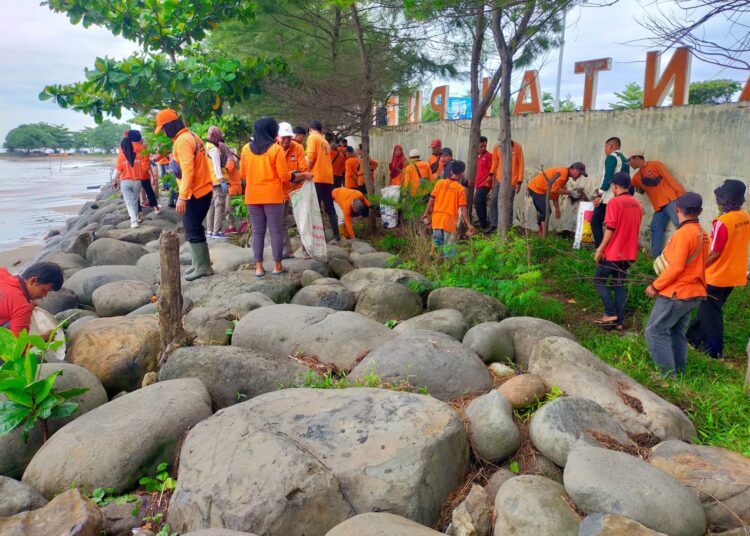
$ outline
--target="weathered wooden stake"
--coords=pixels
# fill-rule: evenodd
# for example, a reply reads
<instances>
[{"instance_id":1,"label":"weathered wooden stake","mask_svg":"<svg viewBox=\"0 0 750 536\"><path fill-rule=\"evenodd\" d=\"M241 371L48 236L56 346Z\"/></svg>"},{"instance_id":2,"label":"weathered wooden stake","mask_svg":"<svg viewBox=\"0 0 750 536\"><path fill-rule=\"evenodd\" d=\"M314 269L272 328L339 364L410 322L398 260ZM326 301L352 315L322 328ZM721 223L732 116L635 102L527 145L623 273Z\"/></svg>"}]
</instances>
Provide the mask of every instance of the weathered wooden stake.
<instances>
[{"instance_id":1,"label":"weathered wooden stake","mask_svg":"<svg viewBox=\"0 0 750 536\"><path fill-rule=\"evenodd\" d=\"M182 345L185 339L185 335L182 325L182 318L183 300L181 290L179 250L179 240L177 234L173 231L162 231L160 238L160 275L161 282L158 294L158 300L157 304L159 315L161 350L159 358L159 368L164 363L171 352Z\"/></svg>"},{"instance_id":2,"label":"weathered wooden stake","mask_svg":"<svg viewBox=\"0 0 750 536\"><path fill-rule=\"evenodd\" d=\"M750 398L750 340L748 340L748 344L746 350L748 357L744 387L745 394Z\"/></svg>"}]
</instances>

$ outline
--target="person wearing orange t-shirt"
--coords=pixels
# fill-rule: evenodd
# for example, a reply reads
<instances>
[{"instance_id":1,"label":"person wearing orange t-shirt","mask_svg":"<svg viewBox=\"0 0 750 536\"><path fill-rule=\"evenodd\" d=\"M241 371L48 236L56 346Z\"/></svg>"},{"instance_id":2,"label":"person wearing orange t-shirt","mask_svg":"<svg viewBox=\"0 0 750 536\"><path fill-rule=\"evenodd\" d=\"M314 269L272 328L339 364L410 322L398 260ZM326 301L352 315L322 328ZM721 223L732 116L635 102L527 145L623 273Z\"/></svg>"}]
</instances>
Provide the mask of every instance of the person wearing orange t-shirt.
<instances>
[{"instance_id":1,"label":"person wearing orange t-shirt","mask_svg":"<svg viewBox=\"0 0 750 536\"><path fill-rule=\"evenodd\" d=\"M429 199L428 204L422 217L423 223L432 227L433 250L440 250L443 257L449 257L455 255L454 244L456 240L456 234L459 218L468 231L469 235L473 234L474 230L469 218L464 187L459 182L465 170L465 163L456 159L452 165L452 173L450 179L439 179L433 189Z\"/></svg>"},{"instance_id":2,"label":"person wearing orange t-shirt","mask_svg":"<svg viewBox=\"0 0 750 536\"><path fill-rule=\"evenodd\" d=\"M352 224L352 215L364 217L367 215L367 210L371 205L368 199L359 190L340 187L333 190L332 194L334 201L340 208L344 219L344 225L338 230L343 238L355 238L355 235Z\"/></svg>"},{"instance_id":3,"label":"person wearing orange t-shirt","mask_svg":"<svg viewBox=\"0 0 750 536\"><path fill-rule=\"evenodd\" d=\"M288 230L288 220L292 215L292 211L289 194L293 191L300 188L304 180L308 180L312 178L311 174L307 172L307 163L303 146L292 139L294 135L291 125L286 122L279 123L279 132L278 136L280 145L285 152L287 167L290 172L294 174L294 182L283 183L285 208L282 221L283 253L283 258L289 258L293 257L292 246Z\"/></svg>"},{"instance_id":4,"label":"person wearing orange t-shirt","mask_svg":"<svg viewBox=\"0 0 750 536\"><path fill-rule=\"evenodd\" d=\"M729 179L721 186L713 191L722 213L713 221L710 246L705 265L706 269L707 297L699 306L697 315L687 333L688 340L695 348L706 351L712 358L723 357L723 306L734 288L747 286L748 256L750 248L750 215L742 207L745 201L746 185L738 180Z\"/></svg>"},{"instance_id":5,"label":"person wearing orange t-shirt","mask_svg":"<svg viewBox=\"0 0 750 536\"><path fill-rule=\"evenodd\" d=\"M678 220L675 209L676 201L685 191L684 187L672 175L666 167L660 161L654 160L646 161L642 150L637 150L628 158L629 166L637 171L632 178L633 187L646 194L651 202L654 212L650 225L651 239L651 254L653 258L658 257L663 250L667 226L670 221L677 228Z\"/></svg>"},{"instance_id":6,"label":"person wearing orange t-shirt","mask_svg":"<svg viewBox=\"0 0 750 536\"><path fill-rule=\"evenodd\" d=\"M309 132L306 151L309 170L313 175L318 201L322 203L329 218L335 242L341 241L338 229L338 220L333 203L332 192L334 188L334 179L330 156L331 150L328 142L322 134L323 126L319 120L312 120L309 125Z\"/></svg>"},{"instance_id":7,"label":"person wearing orange t-shirt","mask_svg":"<svg viewBox=\"0 0 750 536\"><path fill-rule=\"evenodd\" d=\"M555 219L561 218L561 210L559 204L559 199L560 195L568 195L572 192L565 187L569 179L577 180L581 176L588 177L584 163L576 162L567 167L556 167L546 169L531 180L528 185L528 192L536 209L538 216L538 222L540 235L544 237L544 224L547 214L546 191L547 193L548 182L552 180L555 175L558 175L551 188L550 197L553 203L555 210Z\"/></svg>"},{"instance_id":8,"label":"person wearing orange t-shirt","mask_svg":"<svg viewBox=\"0 0 750 536\"><path fill-rule=\"evenodd\" d=\"M409 159L403 169L402 182L402 191L407 191L412 196L416 195L420 185L424 185L435 181L435 177L431 170L430 164L420 159L420 152L416 149L411 149L409 155Z\"/></svg>"},{"instance_id":9,"label":"person wearing orange t-shirt","mask_svg":"<svg viewBox=\"0 0 750 536\"><path fill-rule=\"evenodd\" d=\"M443 174L443 164L441 160L442 152L442 143L440 139L433 139L430 144L431 154L428 159L428 163L432 176L439 177Z\"/></svg>"},{"instance_id":10,"label":"person wearing orange t-shirt","mask_svg":"<svg viewBox=\"0 0 750 536\"><path fill-rule=\"evenodd\" d=\"M359 160L356 156L353 147L347 147L345 151L346 158L345 165L345 172L344 187L348 189L356 189L358 184L358 178Z\"/></svg>"},{"instance_id":11,"label":"person wearing orange t-shirt","mask_svg":"<svg viewBox=\"0 0 750 536\"><path fill-rule=\"evenodd\" d=\"M498 225L498 203L500 184L502 180L502 152L500 144L496 144L492 151L492 165L491 172L493 181L490 210L490 227L487 231L492 232L496 230ZM512 152L511 175L511 184L513 188L511 191L511 206L512 208L515 195L520 191L524 176L524 153L521 145L515 141L511 139ZM508 215L508 226L512 226L513 216L512 209Z\"/></svg>"},{"instance_id":12,"label":"person wearing orange t-shirt","mask_svg":"<svg viewBox=\"0 0 750 536\"><path fill-rule=\"evenodd\" d=\"M363 149L361 143L356 151L359 162L357 169L357 184L356 188L364 194L362 195L367 195L367 192L365 182L365 170L362 164L363 154ZM379 167L379 163L375 160L371 158L369 160L370 164L371 176L374 181L375 170Z\"/></svg>"},{"instance_id":13,"label":"person wearing orange t-shirt","mask_svg":"<svg viewBox=\"0 0 750 536\"><path fill-rule=\"evenodd\" d=\"M708 236L703 230L698 220L702 210L702 198L698 193L688 192L678 198L675 209L679 220L678 227L664 249L663 256L667 265L654 281L646 288L646 294L655 300L645 331L645 336L652 359L663 375L670 376L676 373L684 373L686 369L688 342L686 334L691 316L706 296L705 261L708 251Z\"/></svg>"},{"instance_id":14,"label":"person wearing orange t-shirt","mask_svg":"<svg viewBox=\"0 0 750 536\"><path fill-rule=\"evenodd\" d=\"M343 186L344 182L344 167L346 158L344 150L337 144L332 146L330 155L334 181L334 189Z\"/></svg>"},{"instance_id":15,"label":"person wearing orange t-shirt","mask_svg":"<svg viewBox=\"0 0 750 536\"><path fill-rule=\"evenodd\" d=\"M173 140L173 158L175 166L179 166L180 174L178 198L175 209L177 213L183 216L183 227L186 239L190 244L192 261L191 266L185 273L185 279L189 281L213 274L203 223L211 204L213 183L204 146L200 138L190 131L179 118L178 114L173 109L163 109L155 117L156 126L155 133L162 131Z\"/></svg>"}]
</instances>

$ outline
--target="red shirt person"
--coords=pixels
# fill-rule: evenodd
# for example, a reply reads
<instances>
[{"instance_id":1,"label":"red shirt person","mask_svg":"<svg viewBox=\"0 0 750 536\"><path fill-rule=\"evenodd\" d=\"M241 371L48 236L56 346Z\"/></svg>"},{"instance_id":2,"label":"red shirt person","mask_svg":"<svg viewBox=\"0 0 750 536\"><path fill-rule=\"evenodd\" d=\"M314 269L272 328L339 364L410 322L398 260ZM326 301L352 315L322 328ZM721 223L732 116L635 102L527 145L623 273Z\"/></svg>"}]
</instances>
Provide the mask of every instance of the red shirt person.
<instances>
[{"instance_id":1,"label":"red shirt person","mask_svg":"<svg viewBox=\"0 0 750 536\"><path fill-rule=\"evenodd\" d=\"M479 223L480 228L485 229L489 225L487 210L487 206L488 196L491 190L492 184L492 153L487 150L488 139L481 135L477 149L477 165L475 177L474 205Z\"/></svg>"},{"instance_id":2,"label":"red shirt person","mask_svg":"<svg viewBox=\"0 0 750 536\"><path fill-rule=\"evenodd\" d=\"M627 172L619 172L612 177L611 185L615 197L607 203L604 223L605 233L602 241L594 256L597 266L593 280L596 289L604 305L604 315L596 323L603 327L615 327L620 330L624 328L624 313L626 298L625 281L629 267L637 258L639 233L643 212L640 202L628 193L632 182Z\"/></svg>"},{"instance_id":3,"label":"red shirt person","mask_svg":"<svg viewBox=\"0 0 750 536\"><path fill-rule=\"evenodd\" d=\"M20 275L11 275L6 269L0 268L0 326L9 330L16 336L23 330L29 331L34 307L34 300L44 298L52 290L58 291L62 286L64 277L63 272L59 265L49 262L41 262L32 265ZM42 336L48 338L49 332Z\"/></svg>"}]
</instances>

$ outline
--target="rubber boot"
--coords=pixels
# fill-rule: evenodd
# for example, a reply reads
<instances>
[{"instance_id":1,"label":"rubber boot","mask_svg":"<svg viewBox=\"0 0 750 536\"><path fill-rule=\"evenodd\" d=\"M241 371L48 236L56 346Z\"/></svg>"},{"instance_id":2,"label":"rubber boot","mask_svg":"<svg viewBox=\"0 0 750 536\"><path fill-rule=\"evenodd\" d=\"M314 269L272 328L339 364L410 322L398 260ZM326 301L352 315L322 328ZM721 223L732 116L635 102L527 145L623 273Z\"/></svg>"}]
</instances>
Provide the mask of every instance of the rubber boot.
<instances>
[{"instance_id":1,"label":"rubber boot","mask_svg":"<svg viewBox=\"0 0 750 536\"><path fill-rule=\"evenodd\" d=\"M201 242L197 243L190 243L193 270L189 272L186 272L185 279L188 281L192 281L201 277L213 275L213 271L211 267L211 261L207 242Z\"/></svg>"}]
</instances>

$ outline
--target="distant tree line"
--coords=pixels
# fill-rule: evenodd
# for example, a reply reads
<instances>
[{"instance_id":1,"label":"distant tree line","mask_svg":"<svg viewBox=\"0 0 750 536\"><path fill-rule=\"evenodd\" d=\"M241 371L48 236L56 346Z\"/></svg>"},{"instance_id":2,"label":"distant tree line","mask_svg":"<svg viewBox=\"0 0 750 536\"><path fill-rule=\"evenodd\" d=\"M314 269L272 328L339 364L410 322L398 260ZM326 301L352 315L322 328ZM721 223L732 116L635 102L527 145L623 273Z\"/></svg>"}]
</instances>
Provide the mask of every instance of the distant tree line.
<instances>
[{"instance_id":1,"label":"distant tree line","mask_svg":"<svg viewBox=\"0 0 750 536\"><path fill-rule=\"evenodd\" d=\"M7 133L3 147L10 152L20 152L25 153L50 151L60 152L71 150L80 151L84 150L99 151L109 154L116 150L122 138L122 132L130 127L126 124L119 124L106 120L95 127L87 127L78 131L72 131L62 125L52 125L44 122L20 125Z\"/></svg>"}]
</instances>

